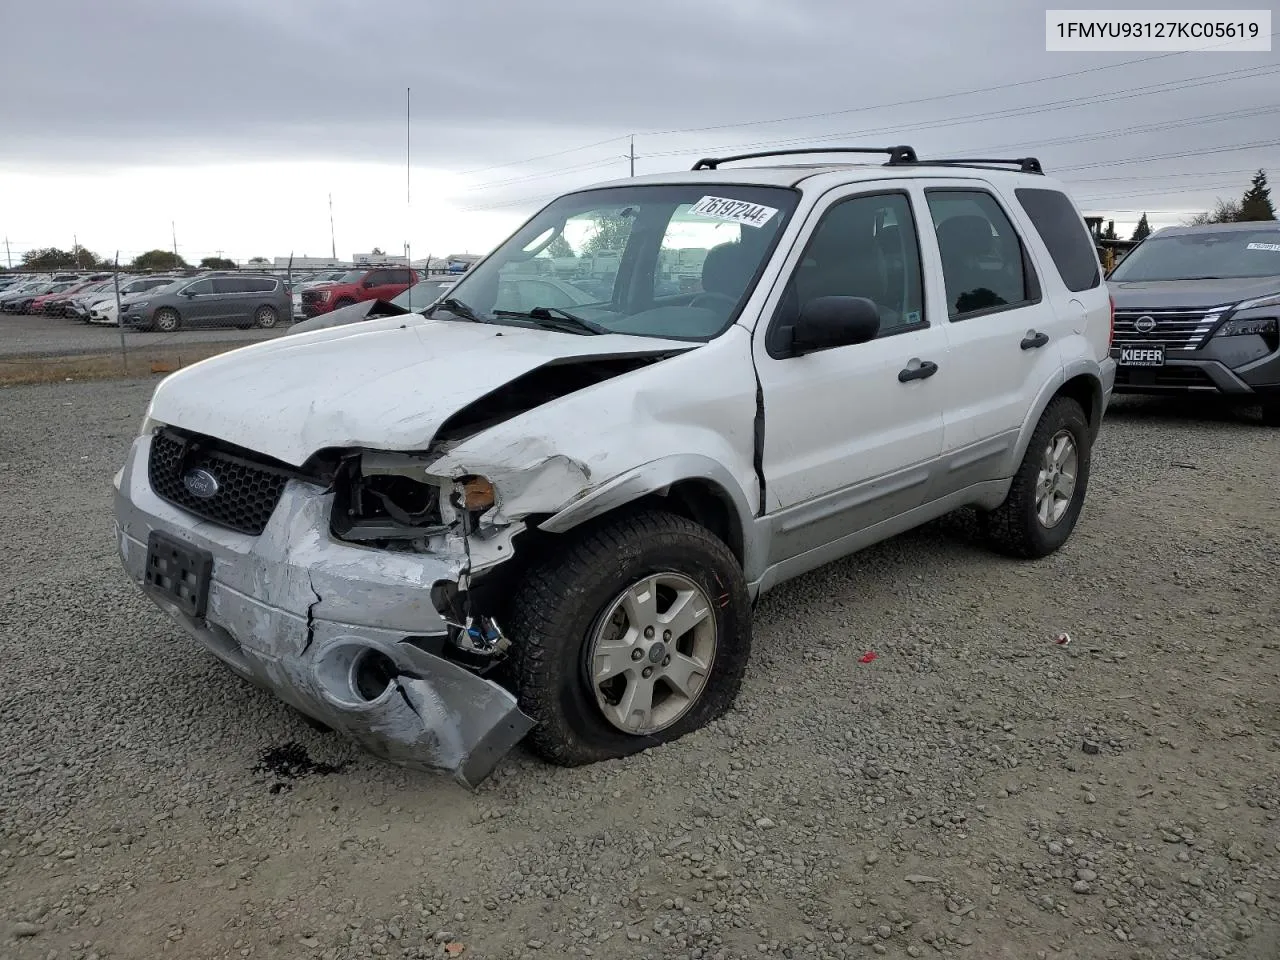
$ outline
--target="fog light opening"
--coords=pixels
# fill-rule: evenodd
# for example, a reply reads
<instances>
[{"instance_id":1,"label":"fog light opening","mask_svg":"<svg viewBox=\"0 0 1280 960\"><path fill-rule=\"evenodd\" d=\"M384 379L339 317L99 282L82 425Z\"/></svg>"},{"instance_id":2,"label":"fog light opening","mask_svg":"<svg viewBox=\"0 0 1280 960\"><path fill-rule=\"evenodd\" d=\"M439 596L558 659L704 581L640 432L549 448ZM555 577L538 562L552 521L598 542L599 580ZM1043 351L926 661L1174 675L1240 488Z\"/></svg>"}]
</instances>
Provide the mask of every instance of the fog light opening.
<instances>
[{"instance_id":1,"label":"fog light opening","mask_svg":"<svg viewBox=\"0 0 1280 960\"><path fill-rule=\"evenodd\" d=\"M352 680L355 694L365 702L372 702L378 699L394 681L399 674L399 670L389 657L377 650L368 649L359 655L352 668Z\"/></svg>"}]
</instances>

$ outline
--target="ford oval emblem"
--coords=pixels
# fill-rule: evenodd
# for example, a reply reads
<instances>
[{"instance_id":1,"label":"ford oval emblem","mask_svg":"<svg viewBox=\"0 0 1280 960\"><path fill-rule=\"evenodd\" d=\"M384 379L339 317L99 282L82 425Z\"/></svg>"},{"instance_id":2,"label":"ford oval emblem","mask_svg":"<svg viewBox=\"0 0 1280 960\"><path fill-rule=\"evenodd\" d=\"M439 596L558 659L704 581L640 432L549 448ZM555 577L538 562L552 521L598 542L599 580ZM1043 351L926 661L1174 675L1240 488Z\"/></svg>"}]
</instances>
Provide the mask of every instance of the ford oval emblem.
<instances>
[{"instance_id":1,"label":"ford oval emblem","mask_svg":"<svg viewBox=\"0 0 1280 960\"><path fill-rule=\"evenodd\" d=\"M215 496L219 491L220 485L216 477L207 470L197 468L187 471L183 478L183 483L186 489L194 496L201 499L209 499Z\"/></svg>"}]
</instances>

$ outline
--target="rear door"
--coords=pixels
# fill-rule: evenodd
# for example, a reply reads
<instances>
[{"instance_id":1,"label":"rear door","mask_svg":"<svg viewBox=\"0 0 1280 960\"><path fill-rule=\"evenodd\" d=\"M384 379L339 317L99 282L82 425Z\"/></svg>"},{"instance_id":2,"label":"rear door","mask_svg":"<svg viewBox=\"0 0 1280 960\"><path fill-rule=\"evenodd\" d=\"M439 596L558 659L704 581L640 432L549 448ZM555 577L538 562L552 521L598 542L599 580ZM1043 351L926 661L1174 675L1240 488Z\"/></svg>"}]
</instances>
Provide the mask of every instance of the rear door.
<instances>
[{"instance_id":1,"label":"rear door","mask_svg":"<svg viewBox=\"0 0 1280 960\"><path fill-rule=\"evenodd\" d=\"M1062 380L1061 343L1071 330L1071 319L1057 310L1042 284L1043 267L1027 239L1029 222L984 181L958 179L922 189L930 223L926 231L926 254L937 266L927 272L934 302L944 305L951 376L944 413L943 465L930 496L942 496L977 482L1002 478L1022 427L1044 386Z\"/></svg>"},{"instance_id":2,"label":"rear door","mask_svg":"<svg viewBox=\"0 0 1280 960\"><path fill-rule=\"evenodd\" d=\"M235 277L213 279L214 290L218 301L215 314L210 317L210 321L225 324L244 324L251 321L253 308L249 288L250 284L246 279Z\"/></svg>"}]
</instances>

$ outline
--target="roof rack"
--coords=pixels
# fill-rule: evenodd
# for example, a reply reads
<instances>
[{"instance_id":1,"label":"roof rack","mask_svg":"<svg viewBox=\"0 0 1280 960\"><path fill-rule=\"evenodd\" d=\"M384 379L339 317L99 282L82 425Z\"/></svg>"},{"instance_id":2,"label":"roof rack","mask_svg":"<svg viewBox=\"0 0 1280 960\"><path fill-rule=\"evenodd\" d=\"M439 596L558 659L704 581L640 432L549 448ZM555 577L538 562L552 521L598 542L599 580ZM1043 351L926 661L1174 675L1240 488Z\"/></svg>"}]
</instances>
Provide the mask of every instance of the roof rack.
<instances>
[{"instance_id":1,"label":"roof rack","mask_svg":"<svg viewBox=\"0 0 1280 960\"><path fill-rule=\"evenodd\" d=\"M1043 174L1043 169L1039 160L1034 157L1029 157L1006 159L978 158L950 159L929 159L919 160L914 157L908 161L890 159L889 164L893 165L897 163L916 163L921 165L966 166L991 165L1016 165L1022 173Z\"/></svg>"},{"instance_id":2,"label":"roof rack","mask_svg":"<svg viewBox=\"0 0 1280 960\"><path fill-rule=\"evenodd\" d=\"M917 163L917 155L912 147L904 145L885 147L843 147L805 148L756 152L723 157L702 158L693 166L693 170L713 170L723 163L769 157L803 155L844 153L861 154L889 154L889 164L900 163Z\"/></svg>"}]
</instances>

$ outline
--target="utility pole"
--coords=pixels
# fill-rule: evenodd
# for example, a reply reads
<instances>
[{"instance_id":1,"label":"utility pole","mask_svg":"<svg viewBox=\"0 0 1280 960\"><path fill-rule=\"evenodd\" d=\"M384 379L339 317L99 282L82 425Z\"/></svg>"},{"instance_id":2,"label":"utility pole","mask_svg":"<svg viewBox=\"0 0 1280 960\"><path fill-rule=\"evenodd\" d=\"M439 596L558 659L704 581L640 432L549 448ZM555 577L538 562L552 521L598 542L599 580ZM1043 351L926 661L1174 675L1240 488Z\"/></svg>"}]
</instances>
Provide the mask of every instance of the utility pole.
<instances>
[{"instance_id":1,"label":"utility pole","mask_svg":"<svg viewBox=\"0 0 1280 960\"><path fill-rule=\"evenodd\" d=\"M630 176L635 177L635 137L633 133L630 138L630 149L629 153L630 169Z\"/></svg>"},{"instance_id":2,"label":"utility pole","mask_svg":"<svg viewBox=\"0 0 1280 960\"><path fill-rule=\"evenodd\" d=\"M12 269L12 261L8 237L6 234L5 239L6 258L9 269Z\"/></svg>"},{"instance_id":3,"label":"utility pole","mask_svg":"<svg viewBox=\"0 0 1280 960\"><path fill-rule=\"evenodd\" d=\"M178 255L176 239L176 226L174 221L171 221L171 226L173 249L173 253L176 261Z\"/></svg>"},{"instance_id":4,"label":"utility pole","mask_svg":"<svg viewBox=\"0 0 1280 960\"><path fill-rule=\"evenodd\" d=\"M336 263L336 241L334 231L333 209L332 200L332 194L330 193L328 198L329 206L329 215L331 231L331 259Z\"/></svg>"}]
</instances>

